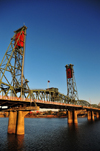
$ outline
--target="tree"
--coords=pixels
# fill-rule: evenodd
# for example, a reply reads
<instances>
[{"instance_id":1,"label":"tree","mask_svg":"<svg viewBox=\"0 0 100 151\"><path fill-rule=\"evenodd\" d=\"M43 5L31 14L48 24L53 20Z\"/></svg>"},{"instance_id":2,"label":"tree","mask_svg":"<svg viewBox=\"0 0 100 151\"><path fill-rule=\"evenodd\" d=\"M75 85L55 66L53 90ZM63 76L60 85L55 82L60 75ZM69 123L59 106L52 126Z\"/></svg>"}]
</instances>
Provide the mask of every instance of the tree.
<instances>
[{"instance_id":1,"label":"tree","mask_svg":"<svg viewBox=\"0 0 100 151\"><path fill-rule=\"evenodd\" d=\"M100 106L100 102L99 101L98 106Z\"/></svg>"}]
</instances>

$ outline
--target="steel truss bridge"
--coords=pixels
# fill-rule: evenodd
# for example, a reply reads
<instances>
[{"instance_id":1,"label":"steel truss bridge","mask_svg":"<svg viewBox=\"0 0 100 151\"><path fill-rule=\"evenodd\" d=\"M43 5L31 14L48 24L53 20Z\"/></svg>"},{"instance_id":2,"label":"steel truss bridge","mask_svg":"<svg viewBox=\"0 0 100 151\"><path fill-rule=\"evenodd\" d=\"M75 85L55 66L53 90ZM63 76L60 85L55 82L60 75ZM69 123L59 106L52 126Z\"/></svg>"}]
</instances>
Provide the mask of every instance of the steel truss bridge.
<instances>
[{"instance_id":1,"label":"steel truss bridge","mask_svg":"<svg viewBox=\"0 0 100 151\"><path fill-rule=\"evenodd\" d=\"M42 89L37 89L33 90L29 88L28 81L25 77L23 72L24 66L25 43L26 35L26 30L27 28L28 27L24 26L18 29L19 30L14 31L14 35L11 39L11 41L0 64L0 111L4 110L5 112L9 113L8 132L10 134L14 134L23 135L24 133L24 118L27 113L31 110L36 110L40 108L47 108L62 109L66 109L68 113L68 124L72 124L72 123L76 124L78 123L77 116L77 110L87 110L88 114L88 120L94 120L94 111L96 114L97 118L99 118L100 109L97 104L92 105L88 102L83 100L79 100L78 95L78 93L75 80L73 65L71 64L64 66L66 67L67 87L67 95L61 94L58 90L58 88L49 88L44 90ZM7 106L6 110L2 107Z\"/></svg>"},{"instance_id":2,"label":"steel truss bridge","mask_svg":"<svg viewBox=\"0 0 100 151\"><path fill-rule=\"evenodd\" d=\"M92 105L88 102L84 100L72 100L67 96L63 94L59 93L57 88L50 88L45 90L41 89L37 89L31 90L31 94L33 94L34 98L34 99L27 97L22 98L18 97L8 96L0 96L0 104L1 108L3 106L8 106L8 109L11 108L23 106L21 107L34 106L35 106L35 104L41 108L48 108L63 109L65 108L66 109L72 106L72 104L75 108L74 104L75 105L77 106L77 105L81 105L81 107L82 109L82 106L89 107L99 108L99 106L95 104L92 104ZM27 90L26 89L26 94L28 94ZM78 106L78 110L79 109L81 108ZM3 110L3 108L0 109Z\"/></svg>"},{"instance_id":3,"label":"steel truss bridge","mask_svg":"<svg viewBox=\"0 0 100 151\"><path fill-rule=\"evenodd\" d=\"M60 103L77 105L88 106L88 107L92 105L88 102L83 100L79 100L77 91L75 79L73 66L72 64L68 65L66 65L67 85L67 95L61 94L58 90L58 88L49 88L44 90L42 89L33 89L33 90L29 88L28 81L29 80L25 79L23 71L24 67L24 61L25 47L26 31L27 27L25 26L22 27L18 29L19 30L14 31L14 35L11 39L11 41L2 60L0 64L0 95L2 96L0 101L1 111L3 106L8 106L8 108L11 108L21 106L25 106L23 105L29 106L30 104L34 106L38 106L36 105L39 104L36 100L41 100L45 102L51 102ZM17 102L17 101L10 101L10 99L12 100L12 98L19 98L20 101ZM26 103L20 100L25 99L27 103ZM94 107L99 107L95 104L91 106L93 106ZM39 106L43 107L42 105ZM7 100L8 97L8 102ZM28 99L28 103L27 101Z\"/></svg>"}]
</instances>

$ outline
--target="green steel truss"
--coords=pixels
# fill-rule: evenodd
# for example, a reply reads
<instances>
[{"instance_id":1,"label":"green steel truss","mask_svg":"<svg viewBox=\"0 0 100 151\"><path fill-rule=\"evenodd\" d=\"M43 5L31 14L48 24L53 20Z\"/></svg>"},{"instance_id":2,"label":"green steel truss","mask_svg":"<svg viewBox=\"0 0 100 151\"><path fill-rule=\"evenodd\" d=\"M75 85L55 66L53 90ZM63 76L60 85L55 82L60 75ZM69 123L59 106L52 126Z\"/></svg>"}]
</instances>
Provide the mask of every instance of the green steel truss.
<instances>
[{"instance_id":1,"label":"green steel truss","mask_svg":"<svg viewBox=\"0 0 100 151\"><path fill-rule=\"evenodd\" d=\"M27 27L25 26L23 26L23 27L19 29L16 31L15 31L14 35L11 39L11 41L3 58L0 65L0 93L3 93L1 94L7 96L12 95L17 97L17 93L19 92L22 92L23 82L25 82L24 80L23 73L24 61L25 45L25 41L26 31ZM23 43L23 47L20 46L20 43L18 47L17 44L19 40L20 42L20 35L21 37L23 30L24 32ZM15 37L17 33L20 33L17 39L16 41L16 37ZM21 93L18 95L22 96L22 94Z\"/></svg>"},{"instance_id":2,"label":"green steel truss","mask_svg":"<svg viewBox=\"0 0 100 151\"><path fill-rule=\"evenodd\" d=\"M3 58L0 65L0 95L7 96L21 97L32 98L34 99L34 97L30 89L29 90L28 82L27 78L26 80L23 73L24 69L24 61L25 49L25 45L26 31L27 27L25 26L22 27L18 29L19 30L14 31L14 35L11 39L11 41Z\"/></svg>"},{"instance_id":3,"label":"green steel truss","mask_svg":"<svg viewBox=\"0 0 100 151\"><path fill-rule=\"evenodd\" d=\"M58 88L51 88L47 89L43 90L45 89L35 89L30 91L33 93L33 94L35 98L35 99L39 100L48 101L57 102L69 104L73 104L77 105L75 104L80 105L86 106L90 106L92 105L88 102L84 100L74 100L65 95L60 93L58 90Z\"/></svg>"},{"instance_id":4,"label":"green steel truss","mask_svg":"<svg viewBox=\"0 0 100 151\"><path fill-rule=\"evenodd\" d=\"M69 103L69 98L65 95L64 95L57 91L59 90L56 88L49 88L45 90L39 89L37 89L31 90L35 98L35 99L39 100L48 101L56 102Z\"/></svg>"}]
</instances>

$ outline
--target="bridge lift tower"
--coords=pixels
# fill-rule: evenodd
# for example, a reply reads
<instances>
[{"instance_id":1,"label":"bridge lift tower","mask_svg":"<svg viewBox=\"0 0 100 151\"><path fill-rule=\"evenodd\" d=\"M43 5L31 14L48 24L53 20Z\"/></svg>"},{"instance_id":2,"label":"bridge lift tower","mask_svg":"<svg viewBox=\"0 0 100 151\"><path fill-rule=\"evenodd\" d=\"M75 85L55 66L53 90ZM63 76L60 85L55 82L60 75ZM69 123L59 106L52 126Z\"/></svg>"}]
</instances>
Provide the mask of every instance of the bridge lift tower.
<instances>
[{"instance_id":1,"label":"bridge lift tower","mask_svg":"<svg viewBox=\"0 0 100 151\"><path fill-rule=\"evenodd\" d=\"M28 80L24 78L24 61L25 49L25 45L26 31L27 27L25 26L22 27L18 29L19 30L14 31L14 35L11 39L11 41L5 54L1 62L0 67L0 94L4 96L22 97L29 98L30 96L30 98L34 97L33 94L29 88L28 84Z\"/></svg>"},{"instance_id":2,"label":"bridge lift tower","mask_svg":"<svg viewBox=\"0 0 100 151\"><path fill-rule=\"evenodd\" d=\"M66 67L66 71L67 83L67 95L70 99L71 97L71 101L79 100L78 95L76 84L75 79L73 66L75 65L70 64L65 66Z\"/></svg>"}]
</instances>

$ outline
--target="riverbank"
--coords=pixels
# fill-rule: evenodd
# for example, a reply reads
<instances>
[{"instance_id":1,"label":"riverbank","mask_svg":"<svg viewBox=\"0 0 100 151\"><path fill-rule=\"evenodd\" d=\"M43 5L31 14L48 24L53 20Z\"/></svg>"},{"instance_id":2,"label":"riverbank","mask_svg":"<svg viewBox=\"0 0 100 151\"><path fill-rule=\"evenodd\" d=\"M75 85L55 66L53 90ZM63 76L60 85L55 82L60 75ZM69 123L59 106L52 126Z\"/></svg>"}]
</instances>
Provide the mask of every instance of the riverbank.
<instances>
[{"instance_id":1,"label":"riverbank","mask_svg":"<svg viewBox=\"0 0 100 151\"><path fill-rule=\"evenodd\" d=\"M34 115L36 116L32 115L26 115L25 118L67 118L69 116L65 115L66 116L62 115L64 116L52 115ZM78 118L82 118L87 117L87 115L79 115Z\"/></svg>"},{"instance_id":2,"label":"riverbank","mask_svg":"<svg viewBox=\"0 0 100 151\"><path fill-rule=\"evenodd\" d=\"M26 115L25 118L66 118L68 116L63 116L51 115L34 115L36 116L32 115Z\"/></svg>"},{"instance_id":3,"label":"riverbank","mask_svg":"<svg viewBox=\"0 0 100 151\"><path fill-rule=\"evenodd\" d=\"M63 111L61 112L62 111L56 112L50 112L52 111L45 112L41 112L37 111L39 112L30 112L24 117L27 118L67 118L68 116L68 112ZM2 113L0 114L0 118L5 117L9 117L9 113L7 112ZM86 112L79 114L76 115L81 118L82 117L86 117L87 115L87 114Z\"/></svg>"}]
</instances>

